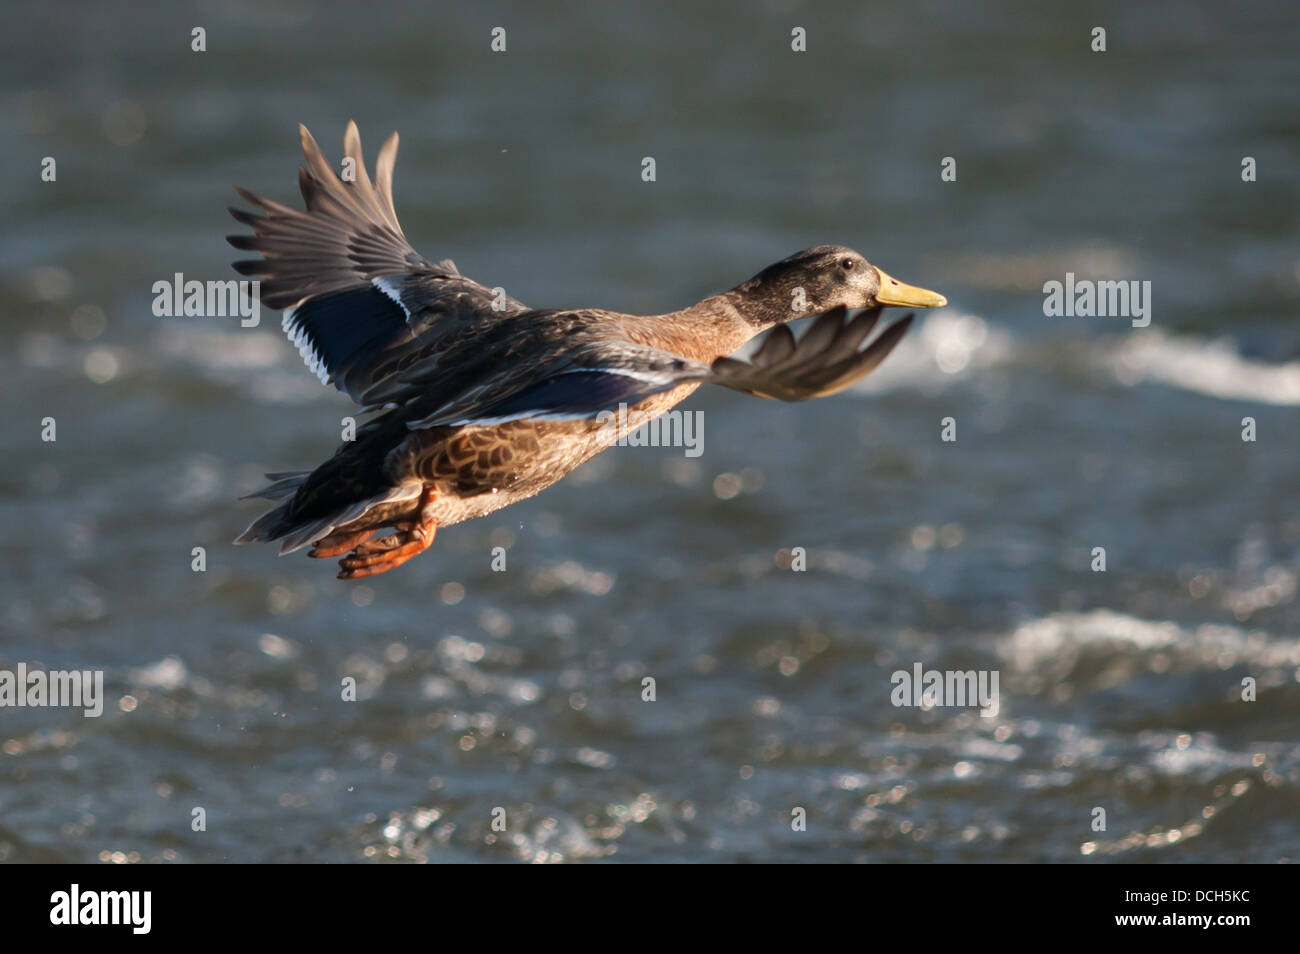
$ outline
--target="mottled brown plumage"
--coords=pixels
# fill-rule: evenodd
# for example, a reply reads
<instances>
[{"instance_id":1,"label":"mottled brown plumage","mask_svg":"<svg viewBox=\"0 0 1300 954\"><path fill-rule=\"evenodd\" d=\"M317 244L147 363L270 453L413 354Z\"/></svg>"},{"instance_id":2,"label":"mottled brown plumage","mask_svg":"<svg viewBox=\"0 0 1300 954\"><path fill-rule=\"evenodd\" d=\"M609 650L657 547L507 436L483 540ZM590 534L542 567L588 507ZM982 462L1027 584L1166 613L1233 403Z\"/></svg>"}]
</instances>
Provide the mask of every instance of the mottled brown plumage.
<instances>
[{"instance_id":1,"label":"mottled brown plumage","mask_svg":"<svg viewBox=\"0 0 1300 954\"><path fill-rule=\"evenodd\" d=\"M381 148L373 183L368 177L355 124L344 135L352 180L337 176L304 126L300 131L307 166L299 172L305 213L238 189L263 215L230 210L255 233L230 237L231 244L262 256L234 264L241 273L261 277L263 303L284 310L283 328L320 378L376 414L316 470L267 475L275 483L254 496L284 501L251 525L235 542L280 540L282 554L313 543L313 557L344 556L340 577L354 578L387 571L429 547L436 528L479 517L536 494L633 429L675 406L703 382L789 402L836 392L874 369L903 334L911 316L894 323L863 349L884 305L941 306L943 296L899 283L848 248L821 245L789 257L734 288L678 311L656 316L635 316L594 309L534 310L461 275L450 260L431 262L415 252L403 236L391 198L396 133ZM769 336L748 362L728 356L764 330ZM797 341L784 322L819 315ZM627 407L620 432L601 414ZM372 533L392 527L395 533L371 541Z\"/></svg>"}]
</instances>

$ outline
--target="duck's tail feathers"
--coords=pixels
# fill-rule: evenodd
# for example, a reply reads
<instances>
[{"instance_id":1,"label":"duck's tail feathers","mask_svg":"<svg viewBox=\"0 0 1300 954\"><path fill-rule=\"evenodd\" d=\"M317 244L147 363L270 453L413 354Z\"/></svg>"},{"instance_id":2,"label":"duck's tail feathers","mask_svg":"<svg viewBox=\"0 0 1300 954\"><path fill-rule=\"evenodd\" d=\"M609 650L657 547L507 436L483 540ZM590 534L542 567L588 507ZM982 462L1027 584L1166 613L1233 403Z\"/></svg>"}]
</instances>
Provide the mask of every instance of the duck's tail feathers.
<instances>
[{"instance_id":1,"label":"duck's tail feathers","mask_svg":"<svg viewBox=\"0 0 1300 954\"><path fill-rule=\"evenodd\" d=\"M375 506L419 498L421 491L420 484L395 486L384 493L358 501L324 515L305 516L293 512L294 499L290 499L259 517L233 542L237 545L258 541L267 542L281 540L280 555L291 553L327 536L335 530L360 518ZM273 489L281 497L290 492L276 489L288 481L302 482L306 476L295 474L284 479L256 496L268 496Z\"/></svg>"},{"instance_id":2,"label":"duck's tail feathers","mask_svg":"<svg viewBox=\"0 0 1300 954\"><path fill-rule=\"evenodd\" d=\"M240 497L241 500L258 499L279 500L295 492L305 481L307 477L311 474L311 470L267 473L265 477L274 483L258 491Z\"/></svg>"}]
</instances>

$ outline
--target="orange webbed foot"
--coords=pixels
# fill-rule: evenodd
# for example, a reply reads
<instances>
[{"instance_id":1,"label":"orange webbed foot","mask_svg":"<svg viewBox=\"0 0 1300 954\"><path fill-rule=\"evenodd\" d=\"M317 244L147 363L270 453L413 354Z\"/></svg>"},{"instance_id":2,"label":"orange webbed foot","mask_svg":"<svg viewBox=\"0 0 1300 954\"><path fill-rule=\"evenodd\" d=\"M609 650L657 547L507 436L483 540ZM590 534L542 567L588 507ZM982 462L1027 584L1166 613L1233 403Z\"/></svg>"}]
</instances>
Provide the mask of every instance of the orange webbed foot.
<instances>
[{"instance_id":1,"label":"orange webbed foot","mask_svg":"<svg viewBox=\"0 0 1300 954\"><path fill-rule=\"evenodd\" d=\"M335 557L347 553L374 535L378 530L373 528L342 536L335 542L326 543L334 538L326 537L316 543L307 555L313 558L321 559Z\"/></svg>"},{"instance_id":2,"label":"orange webbed foot","mask_svg":"<svg viewBox=\"0 0 1300 954\"><path fill-rule=\"evenodd\" d=\"M434 540L437 524L431 513L436 491L427 488L421 498L420 517L419 522L397 524L397 532L381 538L358 543L349 555L340 561L339 579L356 579L381 574L397 567L428 549Z\"/></svg>"}]
</instances>

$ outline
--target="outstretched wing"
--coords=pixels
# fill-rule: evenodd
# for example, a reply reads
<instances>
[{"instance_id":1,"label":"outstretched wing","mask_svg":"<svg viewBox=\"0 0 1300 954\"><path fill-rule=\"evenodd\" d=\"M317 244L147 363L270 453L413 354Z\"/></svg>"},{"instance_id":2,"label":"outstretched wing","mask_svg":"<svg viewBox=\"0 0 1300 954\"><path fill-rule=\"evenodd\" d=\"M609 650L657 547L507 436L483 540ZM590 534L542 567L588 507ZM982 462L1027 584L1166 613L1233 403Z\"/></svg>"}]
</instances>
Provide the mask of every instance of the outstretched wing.
<instances>
[{"instance_id":1,"label":"outstretched wing","mask_svg":"<svg viewBox=\"0 0 1300 954\"><path fill-rule=\"evenodd\" d=\"M523 304L507 297L496 300L490 290L460 274L452 261L430 262L413 249L404 236L393 205L391 185L399 138L394 132L380 150L372 183L365 165L357 126L349 121L344 139L346 180L334 171L305 126L299 126L306 167L299 170L299 185L307 209L304 213L237 187L236 191L264 215L231 208L232 216L253 229L254 234L227 237L233 247L258 252L263 257L234 263L237 272L261 278L262 303L284 311L282 326L312 372L360 402L398 368L402 354L422 347L421 340L450 331L447 325L488 322L527 310Z\"/></svg>"},{"instance_id":2,"label":"outstretched wing","mask_svg":"<svg viewBox=\"0 0 1300 954\"><path fill-rule=\"evenodd\" d=\"M878 307L850 316L842 306L820 315L799 340L783 324L773 328L749 361L723 357L708 365L658 349L625 342L605 343L586 352L574 352L563 365L506 395L472 391L408 423L409 427L492 425L518 419L564 420L591 419L605 411L616 411L620 403L630 407L651 396L687 383L711 383L763 397L795 402L837 393L871 372L881 363L905 333L913 318L910 314L891 325L865 348L861 347L879 320L882 309Z\"/></svg>"},{"instance_id":3,"label":"outstretched wing","mask_svg":"<svg viewBox=\"0 0 1300 954\"><path fill-rule=\"evenodd\" d=\"M748 362L724 357L713 362L710 382L759 396L787 401L798 401L837 393L868 374L884 360L906 331L914 317L910 314L889 326L865 348L859 348L878 322L882 309L878 307L862 311L846 321L847 310L841 306L819 316L805 335L796 340L786 325L779 325L771 330L762 345Z\"/></svg>"}]
</instances>

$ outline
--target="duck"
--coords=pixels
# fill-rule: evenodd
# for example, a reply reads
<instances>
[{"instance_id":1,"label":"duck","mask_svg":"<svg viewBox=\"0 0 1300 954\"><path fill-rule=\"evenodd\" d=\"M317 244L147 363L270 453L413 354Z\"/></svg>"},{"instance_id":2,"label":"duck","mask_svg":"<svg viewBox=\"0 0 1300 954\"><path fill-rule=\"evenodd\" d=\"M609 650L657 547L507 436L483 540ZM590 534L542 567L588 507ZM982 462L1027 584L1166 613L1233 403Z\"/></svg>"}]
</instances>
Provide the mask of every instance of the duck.
<instances>
[{"instance_id":1,"label":"duck","mask_svg":"<svg viewBox=\"0 0 1300 954\"><path fill-rule=\"evenodd\" d=\"M451 259L429 260L411 247L397 218L392 193L398 133L385 140L370 178L355 121L347 124L343 142L344 160L337 174L306 127L298 127L304 159L298 178L304 211L234 187L254 211L231 207L231 215L253 232L227 237L233 248L260 256L232 263L238 274L257 277L262 305L282 312L282 329L318 381L345 393L368 417L331 457L313 469L266 474L270 485L248 496L277 502L234 541L279 542L281 556L310 546L309 558L340 558L338 579L353 580L388 572L430 548L437 529L479 518L536 495L635 429L679 404L703 384L788 403L835 394L876 369L900 340L914 317L909 313L872 337L884 307L943 307L944 295L900 282L847 246L819 245L786 257L731 288L676 311L646 317L593 308L536 309L460 273ZM758 335L766 336L747 359L735 353ZM813 318L805 333L796 337L788 323Z\"/></svg>"}]
</instances>

